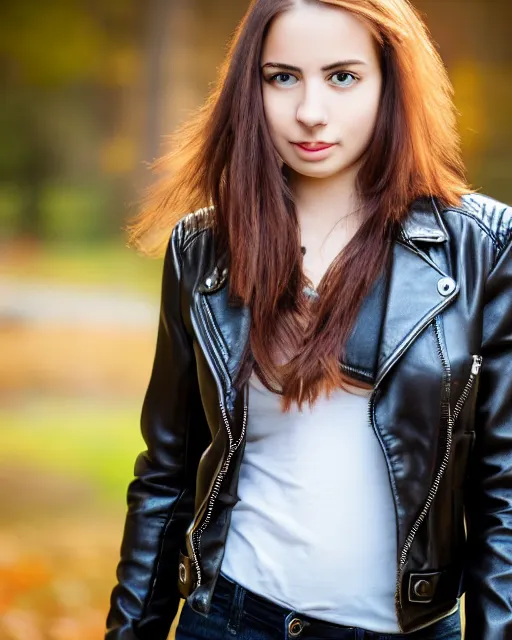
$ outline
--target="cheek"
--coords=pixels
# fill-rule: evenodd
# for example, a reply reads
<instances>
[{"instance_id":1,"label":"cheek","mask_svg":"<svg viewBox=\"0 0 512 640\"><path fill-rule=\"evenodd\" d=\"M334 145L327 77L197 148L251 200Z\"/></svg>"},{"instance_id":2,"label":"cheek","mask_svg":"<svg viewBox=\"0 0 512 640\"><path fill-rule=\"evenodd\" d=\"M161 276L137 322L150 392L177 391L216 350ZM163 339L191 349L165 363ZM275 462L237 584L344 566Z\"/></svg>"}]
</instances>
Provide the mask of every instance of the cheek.
<instances>
[{"instance_id":1,"label":"cheek","mask_svg":"<svg viewBox=\"0 0 512 640\"><path fill-rule=\"evenodd\" d=\"M352 105L346 105L342 112L346 127L345 131L355 140L367 140L372 134L377 118L379 106L379 98L372 94L361 100L354 101Z\"/></svg>"},{"instance_id":2,"label":"cheek","mask_svg":"<svg viewBox=\"0 0 512 640\"><path fill-rule=\"evenodd\" d=\"M270 135L276 144L286 136L285 118L282 113L276 110L269 109L266 113L266 117L267 125Z\"/></svg>"},{"instance_id":3,"label":"cheek","mask_svg":"<svg viewBox=\"0 0 512 640\"><path fill-rule=\"evenodd\" d=\"M263 93L263 103L265 115L270 130L277 134L285 128L293 112L293 106L291 101L284 99L284 96L276 94L278 93L264 90Z\"/></svg>"}]
</instances>

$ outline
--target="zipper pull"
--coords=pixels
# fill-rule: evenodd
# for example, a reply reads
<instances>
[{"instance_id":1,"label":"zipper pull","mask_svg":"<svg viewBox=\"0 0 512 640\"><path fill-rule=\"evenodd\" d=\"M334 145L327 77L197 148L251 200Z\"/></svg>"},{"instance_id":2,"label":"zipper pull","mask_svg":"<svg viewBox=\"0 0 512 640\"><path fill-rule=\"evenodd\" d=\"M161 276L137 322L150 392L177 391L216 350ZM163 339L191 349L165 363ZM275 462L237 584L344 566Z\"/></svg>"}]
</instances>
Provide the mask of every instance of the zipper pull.
<instances>
[{"instance_id":1,"label":"zipper pull","mask_svg":"<svg viewBox=\"0 0 512 640\"><path fill-rule=\"evenodd\" d=\"M473 355L473 362L471 370L471 374L475 376L479 374L483 359L482 356L477 355Z\"/></svg>"}]
</instances>

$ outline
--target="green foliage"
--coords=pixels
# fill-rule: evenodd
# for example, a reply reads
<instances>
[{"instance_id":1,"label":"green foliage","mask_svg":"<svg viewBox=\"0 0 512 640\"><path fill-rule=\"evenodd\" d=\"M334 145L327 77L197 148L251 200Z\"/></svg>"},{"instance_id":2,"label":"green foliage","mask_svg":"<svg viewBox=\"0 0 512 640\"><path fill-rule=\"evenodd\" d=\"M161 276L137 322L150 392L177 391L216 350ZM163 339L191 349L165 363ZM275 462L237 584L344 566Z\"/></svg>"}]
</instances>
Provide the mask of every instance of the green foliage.
<instances>
[{"instance_id":1,"label":"green foliage","mask_svg":"<svg viewBox=\"0 0 512 640\"><path fill-rule=\"evenodd\" d=\"M14 235L16 230L20 211L26 206L27 194L18 185L7 183L5 184L0 184L0 235L4 239L11 235Z\"/></svg>"},{"instance_id":2,"label":"green foliage","mask_svg":"<svg viewBox=\"0 0 512 640\"><path fill-rule=\"evenodd\" d=\"M42 244L32 255L30 260L8 261L3 265L3 274L9 278L45 280L49 286L56 284L85 285L89 287L106 287L121 290L152 294L156 299L159 294L162 264L160 259L152 259L138 255L134 250L126 247L121 237L108 242L80 243L58 242Z\"/></svg>"},{"instance_id":3,"label":"green foliage","mask_svg":"<svg viewBox=\"0 0 512 640\"><path fill-rule=\"evenodd\" d=\"M109 215L112 205L107 184L84 185L45 184L40 203L43 235L48 239L73 241L97 239L101 236L107 224L105 220Z\"/></svg>"},{"instance_id":4,"label":"green foliage","mask_svg":"<svg viewBox=\"0 0 512 640\"><path fill-rule=\"evenodd\" d=\"M12 466L19 462L24 467L31 465L43 472L47 470L88 482L94 487L99 501L123 501L128 481L133 477L133 466L135 457L145 446L140 434L139 421L141 403L117 404L90 399L46 398L29 402L24 406L11 410L0 407L0 465L2 460Z\"/></svg>"}]
</instances>

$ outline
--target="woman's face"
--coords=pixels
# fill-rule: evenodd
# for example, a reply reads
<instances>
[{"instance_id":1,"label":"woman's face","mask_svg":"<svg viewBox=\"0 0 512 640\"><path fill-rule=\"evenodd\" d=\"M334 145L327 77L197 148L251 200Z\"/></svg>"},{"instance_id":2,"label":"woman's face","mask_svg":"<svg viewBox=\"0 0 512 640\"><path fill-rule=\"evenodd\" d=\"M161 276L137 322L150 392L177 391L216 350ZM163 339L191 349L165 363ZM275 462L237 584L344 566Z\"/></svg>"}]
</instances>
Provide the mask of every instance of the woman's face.
<instances>
[{"instance_id":1,"label":"woman's face","mask_svg":"<svg viewBox=\"0 0 512 640\"><path fill-rule=\"evenodd\" d=\"M332 5L319 4L300 4L276 17L270 27L263 48L261 61L264 110L274 145L286 165L299 174L311 177L324 178L347 172L354 169L369 143L377 117L382 81L377 44L367 26L347 11ZM333 145L321 150L302 149L297 143L326 143Z\"/></svg>"}]
</instances>

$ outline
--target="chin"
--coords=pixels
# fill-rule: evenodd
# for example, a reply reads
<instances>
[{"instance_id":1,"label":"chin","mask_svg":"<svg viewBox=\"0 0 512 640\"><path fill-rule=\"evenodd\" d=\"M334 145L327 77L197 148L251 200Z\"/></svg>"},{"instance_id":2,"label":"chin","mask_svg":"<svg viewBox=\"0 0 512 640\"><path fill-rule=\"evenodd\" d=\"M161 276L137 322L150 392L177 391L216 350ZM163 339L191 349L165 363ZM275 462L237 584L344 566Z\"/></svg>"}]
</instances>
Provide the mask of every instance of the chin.
<instances>
[{"instance_id":1,"label":"chin","mask_svg":"<svg viewBox=\"0 0 512 640\"><path fill-rule=\"evenodd\" d=\"M296 165L287 164L290 169L297 174L302 176L321 179L330 178L347 170L349 167L344 165L340 167L334 167L325 165L321 166L322 163L312 164L308 164L300 166Z\"/></svg>"}]
</instances>

